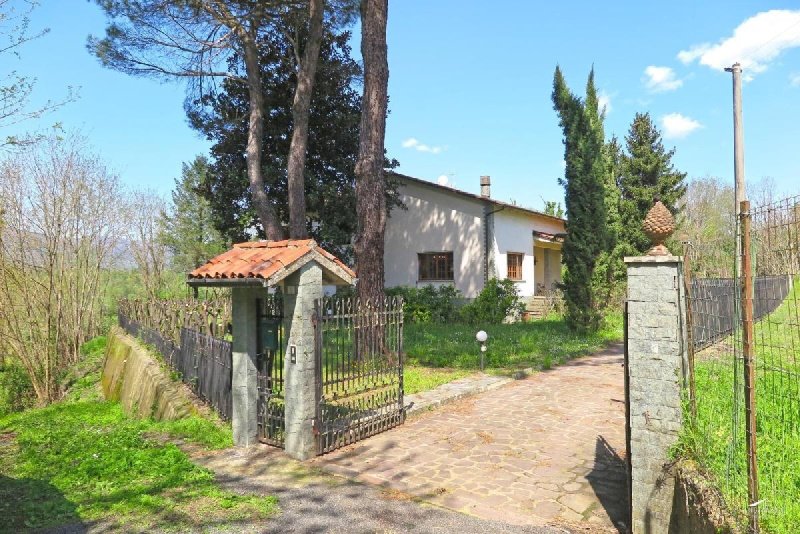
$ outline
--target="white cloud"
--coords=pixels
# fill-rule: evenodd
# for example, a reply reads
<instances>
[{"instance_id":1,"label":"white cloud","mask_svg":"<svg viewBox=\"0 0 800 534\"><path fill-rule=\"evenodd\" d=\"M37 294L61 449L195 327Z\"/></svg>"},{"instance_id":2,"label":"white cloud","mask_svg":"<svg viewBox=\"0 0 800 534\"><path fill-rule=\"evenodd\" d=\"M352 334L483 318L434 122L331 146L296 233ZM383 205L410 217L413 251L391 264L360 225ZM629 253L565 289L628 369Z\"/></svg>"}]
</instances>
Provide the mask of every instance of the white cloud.
<instances>
[{"instance_id":1,"label":"white cloud","mask_svg":"<svg viewBox=\"0 0 800 534\"><path fill-rule=\"evenodd\" d=\"M422 143L415 138L411 137L402 142L402 147L414 149L421 152L425 152L434 154L438 154L442 152L443 148L439 146L432 146Z\"/></svg>"},{"instance_id":2,"label":"white cloud","mask_svg":"<svg viewBox=\"0 0 800 534\"><path fill-rule=\"evenodd\" d=\"M683 85L683 80L678 79L673 69L669 67L651 66L645 68L643 81L647 89L653 92L664 92L676 90Z\"/></svg>"},{"instance_id":3,"label":"white cloud","mask_svg":"<svg viewBox=\"0 0 800 534\"><path fill-rule=\"evenodd\" d=\"M611 95L610 95L604 91L600 91L598 95L598 107L602 113L604 111L606 116L610 114L612 109L611 102Z\"/></svg>"},{"instance_id":4,"label":"white cloud","mask_svg":"<svg viewBox=\"0 0 800 534\"><path fill-rule=\"evenodd\" d=\"M742 22L734 31L732 36L723 39L716 44L704 43L693 46L678 53L678 59L686 64L696 61L713 69L721 70L737 62L741 64L746 79L752 79L752 75L765 71L770 63L783 51L795 47L800 47L800 10L771 10L758 13Z\"/></svg>"},{"instance_id":5,"label":"white cloud","mask_svg":"<svg viewBox=\"0 0 800 534\"><path fill-rule=\"evenodd\" d=\"M790 76L790 85L794 87L800 87L800 73L795 73L791 75Z\"/></svg>"},{"instance_id":6,"label":"white cloud","mask_svg":"<svg viewBox=\"0 0 800 534\"><path fill-rule=\"evenodd\" d=\"M661 120L665 138L675 139L685 137L694 131L702 127L702 123L678 113L672 113L663 116Z\"/></svg>"}]
</instances>

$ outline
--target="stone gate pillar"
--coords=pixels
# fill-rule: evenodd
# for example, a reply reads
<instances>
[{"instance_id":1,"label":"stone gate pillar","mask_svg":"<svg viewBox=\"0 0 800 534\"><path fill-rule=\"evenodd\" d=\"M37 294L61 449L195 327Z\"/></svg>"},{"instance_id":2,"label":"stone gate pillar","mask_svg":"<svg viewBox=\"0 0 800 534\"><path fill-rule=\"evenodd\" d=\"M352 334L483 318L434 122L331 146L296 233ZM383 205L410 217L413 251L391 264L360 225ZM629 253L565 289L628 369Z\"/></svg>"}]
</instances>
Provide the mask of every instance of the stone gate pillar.
<instances>
[{"instance_id":1,"label":"stone gate pillar","mask_svg":"<svg viewBox=\"0 0 800 534\"><path fill-rule=\"evenodd\" d=\"M682 258L669 255L626 258L628 287L628 327L627 332L629 404L632 528L633 534L668 533L674 493L674 480L663 468L669 461L669 449L676 442L682 423L682 393L687 373L685 299L682 275Z\"/></svg>"},{"instance_id":2,"label":"stone gate pillar","mask_svg":"<svg viewBox=\"0 0 800 534\"><path fill-rule=\"evenodd\" d=\"M316 444L313 429L313 420L316 414L315 370L315 336L313 318L315 300L323 297L322 266L311 260L286 278L283 283L284 314L287 344L284 360L285 426L285 452L298 460L305 460L316 455Z\"/></svg>"},{"instance_id":3,"label":"stone gate pillar","mask_svg":"<svg viewBox=\"0 0 800 534\"><path fill-rule=\"evenodd\" d=\"M233 336L232 359L232 421L233 439L236 446L248 447L257 444L257 407L258 399L256 353L256 300L263 288L242 287L232 289L232 320Z\"/></svg>"}]
</instances>

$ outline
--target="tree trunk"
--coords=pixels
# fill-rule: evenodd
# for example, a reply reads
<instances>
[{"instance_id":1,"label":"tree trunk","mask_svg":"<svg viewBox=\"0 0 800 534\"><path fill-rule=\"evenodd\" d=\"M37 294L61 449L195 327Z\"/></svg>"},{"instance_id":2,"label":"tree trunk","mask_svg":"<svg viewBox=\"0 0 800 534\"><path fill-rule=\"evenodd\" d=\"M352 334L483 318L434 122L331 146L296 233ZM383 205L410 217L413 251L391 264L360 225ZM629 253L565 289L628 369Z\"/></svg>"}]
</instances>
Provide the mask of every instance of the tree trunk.
<instances>
[{"instance_id":1,"label":"tree trunk","mask_svg":"<svg viewBox=\"0 0 800 534\"><path fill-rule=\"evenodd\" d=\"M246 150L248 176L253 205L262 224L267 240L279 240L284 238L284 232L277 220L275 212L269 201L266 191L262 174L261 157L263 141L264 103L260 73L257 43L253 36L248 35L242 38L243 44L250 104L248 138Z\"/></svg>"},{"instance_id":2,"label":"tree trunk","mask_svg":"<svg viewBox=\"0 0 800 534\"><path fill-rule=\"evenodd\" d=\"M309 5L310 13L309 32L301 63L298 67L297 85L295 91L292 109L293 123L293 131L290 145L287 171L288 177L288 196L290 217L289 232L290 238L307 238L305 193L304 188L304 172L307 148L310 108L322 37L323 23L324 0L310 0Z\"/></svg>"},{"instance_id":3,"label":"tree trunk","mask_svg":"<svg viewBox=\"0 0 800 534\"><path fill-rule=\"evenodd\" d=\"M382 299L384 294L384 236L387 214L383 170L385 133L388 93L388 67L386 34L388 10L388 0L361 0L362 36L361 48L364 65L364 83L358 160L355 167L356 187L357 234L354 244L358 277L357 293L362 302L372 299Z\"/></svg>"}]
</instances>

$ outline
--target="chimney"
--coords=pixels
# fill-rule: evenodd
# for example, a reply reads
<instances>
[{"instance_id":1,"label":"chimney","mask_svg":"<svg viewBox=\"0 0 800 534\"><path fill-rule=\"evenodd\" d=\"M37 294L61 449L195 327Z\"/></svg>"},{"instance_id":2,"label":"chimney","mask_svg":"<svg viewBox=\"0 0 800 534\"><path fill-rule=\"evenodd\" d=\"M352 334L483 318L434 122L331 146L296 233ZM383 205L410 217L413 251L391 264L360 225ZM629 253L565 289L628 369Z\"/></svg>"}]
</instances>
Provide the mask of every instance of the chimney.
<instances>
[{"instance_id":1,"label":"chimney","mask_svg":"<svg viewBox=\"0 0 800 534\"><path fill-rule=\"evenodd\" d=\"M480 176L480 196L487 198L490 198L490 187L491 183L490 180L490 176Z\"/></svg>"}]
</instances>

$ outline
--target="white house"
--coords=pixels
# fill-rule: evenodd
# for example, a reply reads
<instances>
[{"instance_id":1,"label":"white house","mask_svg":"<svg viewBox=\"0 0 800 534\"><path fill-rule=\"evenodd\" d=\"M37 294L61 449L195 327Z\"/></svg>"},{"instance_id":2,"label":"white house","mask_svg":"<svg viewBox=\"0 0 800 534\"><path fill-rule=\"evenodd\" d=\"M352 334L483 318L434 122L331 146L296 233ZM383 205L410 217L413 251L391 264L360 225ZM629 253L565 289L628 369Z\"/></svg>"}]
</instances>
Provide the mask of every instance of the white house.
<instances>
[{"instance_id":1,"label":"white house","mask_svg":"<svg viewBox=\"0 0 800 534\"><path fill-rule=\"evenodd\" d=\"M521 296L532 297L553 288L561 273L561 244L565 230L565 219L493 199L490 195L490 177L481 176L481 195L474 194L395 173L401 200L407 209L393 208L387 223L385 237L385 283L387 287L452 284L466 297L475 298L489 278L508 278L515 281Z\"/></svg>"}]
</instances>

